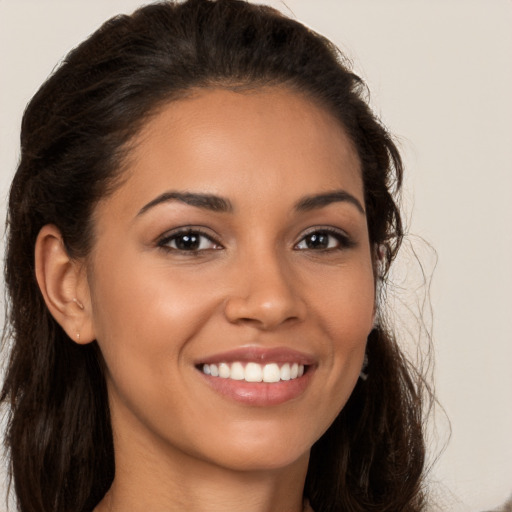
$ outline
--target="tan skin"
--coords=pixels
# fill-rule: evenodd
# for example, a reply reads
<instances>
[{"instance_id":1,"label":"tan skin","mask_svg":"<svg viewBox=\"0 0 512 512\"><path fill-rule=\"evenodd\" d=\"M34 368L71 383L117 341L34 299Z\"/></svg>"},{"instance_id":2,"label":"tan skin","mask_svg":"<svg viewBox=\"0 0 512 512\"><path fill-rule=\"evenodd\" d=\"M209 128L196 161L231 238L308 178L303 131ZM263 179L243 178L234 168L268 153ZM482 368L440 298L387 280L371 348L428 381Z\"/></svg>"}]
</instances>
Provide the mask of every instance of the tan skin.
<instances>
[{"instance_id":1,"label":"tan skin","mask_svg":"<svg viewBox=\"0 0 512 512\"><path fill-rule=\"evenodd\" d=\"M111 490L95 511L190 511L301 512L302 496L311 445L323 434L347 401L357 381L374 315L374 279L360 166L356 152L338 121L322 108L297 93L280 87L241 93L218 89L196 91L190 98L169 103L147 123L135 141L123 184L94 209L95 245L85 262L68 260L57 228L45 225L39 236L36 249L37 278L50 310L72 339L82 344L97 340L105 361L115 443L116 474ZM238 350L268 350L298 351L308 358L306 386L281 402L255 405L219 392L201 370L201 363L218 354ZM221 197L224 202L191 203L175 193Z\"/></svg>"}]
</instances>

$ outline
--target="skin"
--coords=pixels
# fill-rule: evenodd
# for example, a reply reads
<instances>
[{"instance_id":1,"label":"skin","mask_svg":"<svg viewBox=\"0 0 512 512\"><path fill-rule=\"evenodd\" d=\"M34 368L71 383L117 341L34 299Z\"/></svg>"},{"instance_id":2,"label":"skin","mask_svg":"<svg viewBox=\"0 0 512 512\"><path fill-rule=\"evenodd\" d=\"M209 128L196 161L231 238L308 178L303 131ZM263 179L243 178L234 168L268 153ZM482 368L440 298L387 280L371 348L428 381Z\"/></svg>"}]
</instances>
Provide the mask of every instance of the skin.
<instances>
[{"instance_id":1,"label":"skin","mask_svg":"<svg viewBox=\"0 0 512 512\"><path fill-rule=\"evenodd\" d=\"M330 425L348 399L358 379L374 314L374 279L359 158L339 122L312 101L286 89L270 88L244 93L221 90L196 91L190 98L170 103L148 122L136 139L122 185L96 207L94 218L96 239L91 254L82 266L70 266L76 278L74 286L61 287L71 313L61 322L74 339L79 331L81 344L97 339L105 360L116 455L116 475L112 488L95 511L156 511L302 511L302 494L310 448ZM238 402L213 390L195 365L205 357L243 347L286 348L302 351L315 361L309 384L301 395L276 406L262 407ZM230 201L230 211L214 211L171 199L143 209L162 194L171 191L216 195ZM179 251L170 235L183 226L199 227L209 238L201 238L199 250ZM355 200L322 201L313 208L298 210L296 204L306 197L342 190ZM48 229L41 253L48 258L57 251L58 234ZM309 234L334 230L335 234L325 234L326 246L312 246ZM83 309L71 301L71 289L78 294Z\"/></svg>"}]
</instances>

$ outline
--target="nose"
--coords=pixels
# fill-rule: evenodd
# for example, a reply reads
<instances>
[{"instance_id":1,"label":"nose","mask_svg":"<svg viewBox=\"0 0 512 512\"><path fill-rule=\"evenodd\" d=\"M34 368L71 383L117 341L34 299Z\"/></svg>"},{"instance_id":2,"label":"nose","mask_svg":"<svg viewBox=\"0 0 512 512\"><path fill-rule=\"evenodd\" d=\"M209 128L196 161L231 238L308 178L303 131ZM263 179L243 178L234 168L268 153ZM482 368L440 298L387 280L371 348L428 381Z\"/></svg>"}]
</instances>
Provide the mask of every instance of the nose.
<instances>
[{"instance_id":1,"label":"nose","mask_svg":"<svg viewBox=\"0 0 512 512\"><path fill-rule=\"evenodd\" d=\"M234 282L233 291L227 299L225 305L225 315L229 322L239 324L249 324L261 330L272 330L284 324L303 320L306 313L306 304L298 292L298 283L291 270L276 257L260 257L239 263L239 270L232 275Z\"/></svg>"}]
</instances>

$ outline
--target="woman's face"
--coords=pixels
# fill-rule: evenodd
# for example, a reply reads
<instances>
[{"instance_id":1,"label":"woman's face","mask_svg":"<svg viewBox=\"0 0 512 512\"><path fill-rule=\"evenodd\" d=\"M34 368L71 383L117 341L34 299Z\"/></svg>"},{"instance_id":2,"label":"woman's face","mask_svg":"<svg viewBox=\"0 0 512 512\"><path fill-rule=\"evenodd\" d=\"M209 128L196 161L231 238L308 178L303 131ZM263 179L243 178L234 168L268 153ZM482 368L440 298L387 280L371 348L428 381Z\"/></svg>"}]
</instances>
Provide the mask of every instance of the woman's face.
<instances>
[{"instance_id":1,"label":"woman's face","mask_svg":"<svg viewBox=\"0 0 512 512\"><path fill-rule=\"evenodd\" d=\"M87 283L90 293L93 329L106 363L108 388L115 438L123 450L189 461L199 461L237 470L279 468L307 458L310 448L342 409L357 382L374 313L374 283L360 166L357 155L340 124L320 107L301 96L284 89L272 88L243 93L220 90L199 91L191 98L170 103L149 121L137 138L122 185L95 209L96 240L88 265Z\"/></svg>"}]
</instances>

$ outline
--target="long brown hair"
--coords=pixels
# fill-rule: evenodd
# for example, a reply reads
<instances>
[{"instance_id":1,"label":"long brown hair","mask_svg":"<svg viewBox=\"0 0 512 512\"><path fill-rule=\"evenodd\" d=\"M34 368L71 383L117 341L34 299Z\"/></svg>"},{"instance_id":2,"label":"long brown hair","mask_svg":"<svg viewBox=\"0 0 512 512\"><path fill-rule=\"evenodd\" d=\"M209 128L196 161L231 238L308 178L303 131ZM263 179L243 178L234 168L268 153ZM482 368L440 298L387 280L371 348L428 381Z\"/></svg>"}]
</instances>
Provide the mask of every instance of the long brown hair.
<instances>
[{"instance_id":1,"label":"long brown hair","mask_svg":"<svg viewBox=\"0 0 512 512\"><path fill-rule=\"evenodd\" d=\"M29 103L22 122L20 162L11 187L7 220L8 230L5 275L8 297L7 329L3 340L12 347L1 398L10 408L6 442L10 455L10 467L20 512L48 512L91 511L111 485L115 471L111 425L101 356L96 343L83 346L73 343L50 315L36 283L33 256L36 237L42 226L52 223L58 227L71 257L86 256L94 242L92 215L96 203L116 187L134 135L159 106L200 87L255 88L267 85L284 85L305 94L331 112L345 128L361 160L370 241L374 249L377 279L383 284L403 236L400 214L395 199L402 182L402 161L393 140L370 109L365 98L365 86L334 45L321 36L272 9L236 0L189 0L183 3L166 2L145 6L131 15L112 18L66 57ZM423 509L424 439L422 429L422 378L406 361L383 319L368 337L368 379L359 381L351 397L333 424L313 447L304 492L316 511L418 511Z\"/></svg>"}]
</instances>

